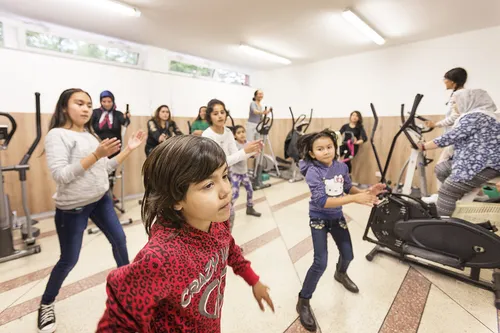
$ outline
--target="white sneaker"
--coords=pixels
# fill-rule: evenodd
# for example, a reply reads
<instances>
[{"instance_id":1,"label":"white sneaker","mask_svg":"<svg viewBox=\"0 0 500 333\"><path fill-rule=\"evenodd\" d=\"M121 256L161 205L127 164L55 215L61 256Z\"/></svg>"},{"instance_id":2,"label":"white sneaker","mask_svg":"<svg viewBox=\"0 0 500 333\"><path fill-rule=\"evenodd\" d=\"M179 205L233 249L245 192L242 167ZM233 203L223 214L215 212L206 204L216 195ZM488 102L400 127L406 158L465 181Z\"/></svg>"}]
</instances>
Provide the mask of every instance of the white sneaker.
<instances>
[{"instance_id":1,"label":"white sneaker","mask_svg":"<svg viewBox=\"0 0 500 333\"><path fill-rule=\"evenodd\" d=\"M55 332L57 326L56 321L54 307L54 303L47 305L41 304L38 311L38 333L51 333Z\"/></svg>"}]
</instances>

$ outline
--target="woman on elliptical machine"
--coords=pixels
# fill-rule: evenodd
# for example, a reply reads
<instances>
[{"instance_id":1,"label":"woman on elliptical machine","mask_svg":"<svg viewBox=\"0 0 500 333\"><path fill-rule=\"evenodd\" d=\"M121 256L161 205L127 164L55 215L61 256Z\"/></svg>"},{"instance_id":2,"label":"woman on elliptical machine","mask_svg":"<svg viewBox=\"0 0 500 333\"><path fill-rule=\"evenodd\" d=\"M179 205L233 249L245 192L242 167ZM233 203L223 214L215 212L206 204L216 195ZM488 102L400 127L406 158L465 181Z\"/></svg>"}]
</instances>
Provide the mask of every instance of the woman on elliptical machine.
<instances>
[{"instance_id":1,"label":"woman on elliptical machine","mask_svg":"<svg viewBox=\"0 0 500 333\"><path fill-rule=\"evenodd\" d=\"M468 89L460 92L456 97L456 107L461 115L456 122L454 127L442 136L424 144L419 144L419 148L423 151L446 147L453 145L455 151L452 160L446 161L449 173L440 173L440 181L443 183L439 191L437 205L438 213L442 216L451 216L455 210L456 202L469 192L479 187L487 181L500 176L500 126L500 115L497 111L496 105L486 91L479 89Z\"/></svg>"}]
</instances>

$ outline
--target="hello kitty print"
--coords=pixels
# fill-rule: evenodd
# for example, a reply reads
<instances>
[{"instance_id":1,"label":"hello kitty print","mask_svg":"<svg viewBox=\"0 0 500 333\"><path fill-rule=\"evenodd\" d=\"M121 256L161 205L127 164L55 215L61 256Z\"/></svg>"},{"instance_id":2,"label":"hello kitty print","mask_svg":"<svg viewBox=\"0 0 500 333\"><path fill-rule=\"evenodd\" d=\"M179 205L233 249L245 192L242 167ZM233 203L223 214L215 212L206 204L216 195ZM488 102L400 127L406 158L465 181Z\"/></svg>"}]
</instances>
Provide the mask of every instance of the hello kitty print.
<instances>
[{"instance_id":1,"label":"hello kitty print","mask_svg":"<svg viewBox=\"0 0 500 333\"><path fill-rule=\"evenodd\" d=\"M344 179L343 175L335 175L333 178L329 179L325 179L323 180L325 184L325 193L330 197L337 197L341 196L344 192Z\"/></svg>"}]
</instances>

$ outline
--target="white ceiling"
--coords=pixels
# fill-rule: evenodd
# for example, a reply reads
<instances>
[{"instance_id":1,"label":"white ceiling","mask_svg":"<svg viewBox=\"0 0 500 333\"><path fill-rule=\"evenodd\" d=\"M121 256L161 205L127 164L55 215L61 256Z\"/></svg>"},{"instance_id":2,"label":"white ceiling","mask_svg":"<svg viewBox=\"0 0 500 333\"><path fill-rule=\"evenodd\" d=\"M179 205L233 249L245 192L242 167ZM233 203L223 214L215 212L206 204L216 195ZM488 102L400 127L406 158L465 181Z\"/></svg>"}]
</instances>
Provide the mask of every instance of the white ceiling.
<instances>
[{"instance_id":1,"label":"white ceiling","mask_svg":"<svg viewBox=\"0 0 500 333\"><path fill-rule=\"evenodd\" d=\"M366 38L344 21L340 14L343 8L351 7L388 40L385 47L500 25L500 0L271 0L130 0L122 1L141 9L141 18L126 17L101 11L84 0L0 0L0 10L35 19L167 49L248 68L267 69L281 67L281 65L253 59L239 50L238 46L241 42L264 49L292 60L294 64L304 63L381 48Z\"/></svg>"}]
</instances>

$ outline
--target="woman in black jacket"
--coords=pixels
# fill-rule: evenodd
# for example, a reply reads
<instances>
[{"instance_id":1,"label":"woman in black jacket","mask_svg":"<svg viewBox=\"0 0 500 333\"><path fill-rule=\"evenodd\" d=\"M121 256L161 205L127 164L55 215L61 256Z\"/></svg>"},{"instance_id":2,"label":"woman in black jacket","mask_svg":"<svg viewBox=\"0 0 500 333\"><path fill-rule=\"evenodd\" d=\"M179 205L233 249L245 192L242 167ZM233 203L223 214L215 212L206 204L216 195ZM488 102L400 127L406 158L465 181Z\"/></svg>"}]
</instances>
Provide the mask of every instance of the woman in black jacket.
<instances>
[{"instance_id":1,"label":"woman in black jacket","mask_svg":"<svg viewBox=\"0 0 500 333\"><path fill-rule=\"evenodd\" d=\"M179 129L176 123L172 119L170 110L167 105L160 105L156 110L153 117L148 121L148 136L145 149L146 156L158 145L167 139L175 135L181 135L183 134Z\"/></svg>"},{"instance_id":2,"label":"woman in black jacket","mask_svg":"<svg viewBox=\"0 0 500 333\"><path fill-rule=\"evenodd\" d=\"M130 113L125 113L125 115L120 111L117 110L114 96L111 92L106 90L100 94L100 101L101 107L98 109L94 109L92 114L91 123L94 131L101 140L116 138L122 142L122 126L127 127L130 123ZM113 178L115 175L115 170L110 175L110 179L109 183L110 187L110 192L112 195L114 185ZM120 151L108 157L112 158L120 153ZM114 194L112 196L114 202L118 202Z\"/></svg>"},{"instance_id":3,"label":"woman in black jacket","mask_svg":"<svg viewBox=\"0 0 500 333\"><path fill-rule=\"evenodd\" d=\"M341 127L340 132L344 137L343 143L340 149L340 156L349 156L343 152L348 152L347 140L353 141L354 147L354 153L352 157L356 155L361 145L368 140L363 124L363 117L359 111L353 111L350 115L350 121ZM352 168L351 159L350 159L344 163L346 163L349 169L349 175L352 171Z\"/></svg>"}]
</instances>

